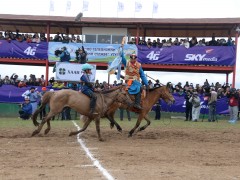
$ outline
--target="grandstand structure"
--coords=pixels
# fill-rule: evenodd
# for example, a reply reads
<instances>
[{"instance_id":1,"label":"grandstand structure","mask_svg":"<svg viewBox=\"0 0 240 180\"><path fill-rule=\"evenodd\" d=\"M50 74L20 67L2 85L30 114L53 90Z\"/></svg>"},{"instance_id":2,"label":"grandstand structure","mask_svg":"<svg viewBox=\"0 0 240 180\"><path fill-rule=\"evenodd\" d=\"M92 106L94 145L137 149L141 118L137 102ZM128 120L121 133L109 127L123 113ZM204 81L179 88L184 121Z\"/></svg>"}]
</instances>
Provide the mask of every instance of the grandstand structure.
<instances>
[{"instance_id":1,"label":"grandstand structure","mask_svg":"<svg viewBox=\"0 0 240 180\"><path fill-rule=\"evenodd\" d=\"M17 28L23 33L45 32L48 42L50 38L50 34L56 34L57 32L71 34L83 34L85 28L106 28L117 29L121 28L126 30L128 36L134 37L138 40L139 37L194 37L211 37L214 32L216 37L221 37L225 38L230 36L235 38L235 44L237 49L239 33L235 28L240 27L240 18L204 18L198 19L194 18L184 19L163 19L141 18L113 18L91 17L82 17L79 21L75 21L75 17L53 16L43 16L21 15L0 14L0 31L10 30L14 32ZM232 66L214 66L196 65L154 64L142 64L144 70L158 71L179 72L211 73L217 73L226 74L226 82L228 82L229 74L233 74L232 82L232 86L235 87L236 63ZM53 66L53 64L46 59L24 59L4 58L0 58L0 64L32 65L37 66L46 66L46 79L48 79L49 66ZM98 69L107 69L108 65L107 63L95 63Z\"/></svg>"}]
</instances>

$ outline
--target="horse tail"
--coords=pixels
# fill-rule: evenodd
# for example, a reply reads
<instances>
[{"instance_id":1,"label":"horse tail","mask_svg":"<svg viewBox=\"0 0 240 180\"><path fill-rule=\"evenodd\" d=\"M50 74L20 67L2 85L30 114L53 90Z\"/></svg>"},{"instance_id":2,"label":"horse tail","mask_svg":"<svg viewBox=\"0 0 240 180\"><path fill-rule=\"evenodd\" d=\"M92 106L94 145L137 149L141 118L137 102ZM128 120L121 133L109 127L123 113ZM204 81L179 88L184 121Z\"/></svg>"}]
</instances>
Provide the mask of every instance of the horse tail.
<instances>
[{"instance_id":1,"label":"horse tail","mask_svg":"<svg viewBox=\"0 0 240 180\"><path fill-rule=\"evenodd\" d=\"M33 113L32 118L33 123L36 127L37 126L40 124L37 122L37 118L38 114L42 111L42 109L46 107L46 106L49 102L51 98L51 96L55 93L53 92L49 92L51 91L47 92L43 95L41 102L41 106Z\"/></svg>"}]
</instances>

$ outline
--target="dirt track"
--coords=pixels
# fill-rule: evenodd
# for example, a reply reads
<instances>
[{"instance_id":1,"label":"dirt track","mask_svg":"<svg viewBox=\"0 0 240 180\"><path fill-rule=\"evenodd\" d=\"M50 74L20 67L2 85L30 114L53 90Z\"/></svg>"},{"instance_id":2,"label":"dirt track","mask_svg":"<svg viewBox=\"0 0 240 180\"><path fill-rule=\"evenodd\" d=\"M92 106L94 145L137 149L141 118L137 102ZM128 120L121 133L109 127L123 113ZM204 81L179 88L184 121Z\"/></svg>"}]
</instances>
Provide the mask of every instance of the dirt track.
<instances>
[{"instance_id":1,"label":"dirt track","mask_svg":"<svg viewBox=\"0 0 240 180\"><path fill-rule=\"evenodd\" d=\"M150 127L145 131L139 133L131 138L127 138L127 130L120 134L116 130L112 130L107 127L102 127L102 134L105 139L105 142L98 142L94 126L90 126L85 132L81 134L81 138L85 140L86 145L94 156L109 173L115 178L121 180L132 180L141 179L145 180L166 179L215 179L219 180L234 179L240 179L240 160L239 156L240 152L240 134L238 129L231 128L223 130L215 129L204 129L184 128L162 127L158 129ZM35 179L89 179L93 180L106 179L92 163L78 143L76 137L68 137L69 129L65 129L58 127L53 127L49 134L45 136L41 134L36 137L29 137L33 129L23 128L17 129L2 129L0 133L0 179L19 179Z\"/></svg>"}]
</instances>

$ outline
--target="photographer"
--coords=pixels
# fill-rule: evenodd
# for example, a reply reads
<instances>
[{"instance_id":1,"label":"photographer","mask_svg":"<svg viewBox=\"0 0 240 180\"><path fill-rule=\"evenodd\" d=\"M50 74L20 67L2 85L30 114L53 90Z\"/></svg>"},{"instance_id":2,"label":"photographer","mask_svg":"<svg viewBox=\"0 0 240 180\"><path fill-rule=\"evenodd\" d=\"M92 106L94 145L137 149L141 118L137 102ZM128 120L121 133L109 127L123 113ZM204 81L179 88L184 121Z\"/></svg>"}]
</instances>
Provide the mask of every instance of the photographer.
<instances>
[{"instance_id":1,"label":"photographer","mask_svg":"<svg viewBox=\"0 0 240 180\"><path fill-rule=\"evenodd\" d=\"M25 97L25 102L21 105L19 106L21 106L21 110L19 112L20 118L24 120L26 120L30 118L32 114L32 105L31 105L29 97Z\"/></svg>"},{"instance_id":2,"label":"photographer","mask_svg":"<svg viewBox=\"0 0 240 180\"><path fill-rule=\"evenodd\" d=\"M84 48L83 45L81 49L80 47L77 51L76 49L75 55L76 53L76 58L77 62L81 64L85 64L87 61L87 53Z\"/></svg>"},{"instance_id":3,"label":"photographer","mask_svg":"<svg viewBox=\"0 0 240 180\"><path fill-rule=\"evenodd\" d=\"M228 90L227 89L226 96L228 99L229 108L230 120L228 122L233 124L236 123L237 119L238 111L239 110L238 107L239 95L235 88L230 88L230 90Z\"/></svg>"},{"instance_id":4,"label":"photographer","mask_svg":"<svg viewBox=\"0 0 240 180\"><path fill-rule=\"evenodd\" d=\"M210 95L208 99L208 105L209 109L208 122L215 122L216 118L216 112L217 96L217 92L216 92L214 87L212 87L211 90L210 94L209 92Z\"/></svg>"},{"instance_id":5,"label":"photographer","mask_svg":"<svg viewBox=\"0 0 240 180\"><path fill-rule=\"evenodd\" d=\"M71 58L70 55L70 53L68 52L66 47L65 46L61 48L62 52L59 56L60 57L60 61L63 62L69 62Z\"/></svg>"},{"instance_id":6,"label":"photographer","mask_svg":"<svg viewBox=\"0 0 240 180\"><path fill-rule=\"evenodd\" d=\"M197 122L199 118L200 114L201 105L200 103L200 99L197 92L193 92L193 95L190 97L189 102L191 102L193 106L192 109L192 120L193 122Z\"/></svg>"},{"instance_id":7,"label":"photographer","mask_svg":"<svg viewBox=\"0 0 240 180\"><path fill-rule=\"evenodd\" d=\"M192 92L189 90L187 90L187 91L184 98L185 98L186 102L186 107L185 111L186 117L185 121L191 121L192 119L192 104L193 103L189 102L189 100L192 96Z\"/></svg>"}]
</instances>

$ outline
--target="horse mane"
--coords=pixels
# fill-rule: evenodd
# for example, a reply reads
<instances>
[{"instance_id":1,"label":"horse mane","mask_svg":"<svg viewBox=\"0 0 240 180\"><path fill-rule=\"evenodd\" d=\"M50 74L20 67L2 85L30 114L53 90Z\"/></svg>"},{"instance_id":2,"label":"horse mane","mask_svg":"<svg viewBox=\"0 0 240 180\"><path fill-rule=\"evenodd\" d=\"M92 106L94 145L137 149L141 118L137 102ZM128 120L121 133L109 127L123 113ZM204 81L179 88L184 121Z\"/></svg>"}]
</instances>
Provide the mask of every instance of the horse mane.
<instances>
[{"instance_id":1,"label":"horse mane","mask_svg":"<svg viewBox=\"0 0 240 180\"><path fill-rule=\"evenodd\" d=\"M101 91L94 92L96 93L105 94L110 93L114 91L123 87L122 85L120 86L118 86L107 90Z\"/></svg>"},{"instance_id":2,"label":"horse mane","mask_svg":"<svg viewBox=\"0 0 240 180\"><path fill-rule=\"evenodd\" d=\"M149 92L154 91L154 90L165 86L163 85L164 86L154 87L150 89L149 88Z\"/></svg>"}]
</instances>

